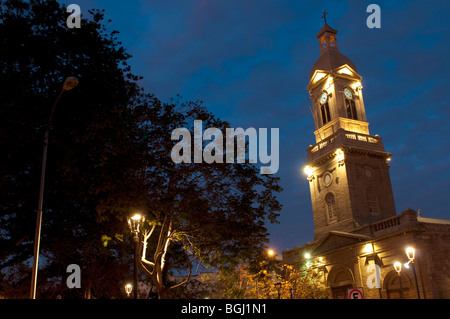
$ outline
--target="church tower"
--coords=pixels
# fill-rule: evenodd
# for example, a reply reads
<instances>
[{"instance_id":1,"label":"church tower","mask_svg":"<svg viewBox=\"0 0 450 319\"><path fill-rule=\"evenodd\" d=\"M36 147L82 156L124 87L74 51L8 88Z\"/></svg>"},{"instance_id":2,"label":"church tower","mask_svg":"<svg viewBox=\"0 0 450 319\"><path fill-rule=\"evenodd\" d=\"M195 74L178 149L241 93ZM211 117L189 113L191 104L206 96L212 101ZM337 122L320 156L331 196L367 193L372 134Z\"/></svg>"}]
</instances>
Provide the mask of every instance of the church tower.
<instances>
[{"instance_id":1,"label":"church tower","mask_svg":"<svg viewBox=\"0 0 450 319\"><path fill-rule=\"evenodd\" d=\"M304 169L309 181L315 229L314 241L331 231L356 232L360 226L396 215L394 200L389 173L389 162L391 154L385 151L381 137L370 135L362 92L362 78L358 73L355 64L340 52L338 47L337 32L331 27L326 23L316 36L319 41L320 57L311 69L309 83L307 87L312 101L312 114L314 119L316 144L307 148L307 164Z\"/></svg>"}]
</instances>

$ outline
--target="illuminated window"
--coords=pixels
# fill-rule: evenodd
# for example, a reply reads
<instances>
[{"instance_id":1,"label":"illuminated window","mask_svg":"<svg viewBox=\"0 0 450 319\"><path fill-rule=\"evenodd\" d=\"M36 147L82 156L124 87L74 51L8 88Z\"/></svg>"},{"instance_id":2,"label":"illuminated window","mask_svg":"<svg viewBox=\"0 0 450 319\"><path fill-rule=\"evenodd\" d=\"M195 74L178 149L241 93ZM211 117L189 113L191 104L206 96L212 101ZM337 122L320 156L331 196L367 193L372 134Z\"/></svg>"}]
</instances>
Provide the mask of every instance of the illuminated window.
<instances>
[{"instance_id":1,"label":"illuminated window","mask_svg":"<svg viewBox=\"0 0 450 319\"><path fill-rule=\"evenodd\" d=\"M328 102L327 102L322 105L321 104L321 109L322 121L323 125L331 121L330 110L329 111L329 106Z\"/></svg>"},{"instance_id":2,"label":"illuminated window","mask_svg":"<svg viewBox=\"0 0 450 319\"><path fill-rule=\"evenodd\" d=\"M329 222L333 222L337 220L337 208L335 200L335 196L331 193L329 193L325 196L325 200L327 207L328 218Z\"/></svg>"},{"instance_id":3,"label":"illuminated window","mask_svg":"<svg viewBox=\"0 0 450 319\"><path fill-rule=\"evenodd\" d=\"M322 37L320 42L321 42L322 49L323 48L327 47L326 46L326 41L324 37Z\"/></svg>"},{"instance_id":4,"label":"illuminated window","mask_svg":"<svg viewBox=\"0 0 450 319\"><path fill-rule=\"evenodd\" d=\"M366 192L368 208L370 214L373 215L378 215L379 213L378 204L378 200L376 192L374 188L369 187Z\"/></svg>"},{"instance_id":5,"label":"illuminated window","mask_svg":"<svg viewBox=\"0 0 450 319\"><path fill-rule=\"evenodd\" d=\"M330 36L330 46L333 47L335 46L335 41L336 41L334 37L332 36Z\"/></svg>"}]
</instances>

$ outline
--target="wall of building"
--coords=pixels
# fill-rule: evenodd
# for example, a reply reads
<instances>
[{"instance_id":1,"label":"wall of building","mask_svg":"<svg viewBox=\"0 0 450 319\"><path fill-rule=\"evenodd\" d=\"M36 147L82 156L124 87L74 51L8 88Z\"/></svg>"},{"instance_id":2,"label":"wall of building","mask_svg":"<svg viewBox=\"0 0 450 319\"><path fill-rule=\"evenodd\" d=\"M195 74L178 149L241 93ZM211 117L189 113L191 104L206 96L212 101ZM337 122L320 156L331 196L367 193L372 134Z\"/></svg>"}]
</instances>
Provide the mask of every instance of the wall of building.
<instances>
[{"instance_id":1,"label":"wall of building","mask_svg":"<svg viewBox=\"0 0 450 319\"><path fill-rule=\"evenodd\" d=\"M363 288L365 298L372 299L379 299L418 298L412 264L409 268L402 267L401 276L401 289L398 275L394 268L394 263L398 261L404 265L409 261L404 250L408 247L414 247L416 251L414 265L416 269L417 284L421 299L450 299L450 220L424 219L416 216L416 212L408 210L399 215L358 229L359 235L336 232L329 235L325 241L308 243L300 247L283 252L283 262L300 267L307 261L304 256L307 251L312 256L309 262L321 276L320 280L326 285L330 298L346 298L347 289L354 288ZM378 265L380 276L379 289L375 285L375 269Z\"/></svg>"}]
</instances>

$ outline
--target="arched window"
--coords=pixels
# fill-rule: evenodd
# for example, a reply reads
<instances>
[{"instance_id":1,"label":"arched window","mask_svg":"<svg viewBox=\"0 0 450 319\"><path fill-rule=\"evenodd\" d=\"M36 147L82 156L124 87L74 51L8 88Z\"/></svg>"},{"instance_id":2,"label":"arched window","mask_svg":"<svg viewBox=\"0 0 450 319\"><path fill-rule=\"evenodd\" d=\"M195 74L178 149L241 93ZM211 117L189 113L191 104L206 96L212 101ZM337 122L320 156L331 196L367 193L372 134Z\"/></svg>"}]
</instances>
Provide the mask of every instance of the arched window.
<instances>
[{"instance_id":1,"label":"arched window","mask_svg":"<svg viewBox=\"0 0 450 319\"><path fill-rule=\"evenodd\" d=\"M369 187L366 192L366 195L369 213L371 215L379 215L378 202L378 200L376 192L374 188Z\"/></svg>"},{"instance_id":2,"label":"arched window","mask_svg":"<svg viewBox=\"0 0 450 319\"><path fill-rule=\"evenodd\" d=\"M356 106L354 99L353 93L349 88L345 88L344 90L345 100L345 104L347 115L348 118L357 120L358 119L357 115Z\"/></svg>"},{"instance_id":3,"label":"arched window","mask_svg":"<svg viewBox=\"0 0 450 319\"><path fill-rule=\"evenodd\" d=\"M400 277L395 271L391 271L385 276L384 283L386 293L388 299L410 299L414 297L411 294L411 283L410 279L407 274L403 270L401 273L401 284L400 281Z\"/></svg>"},{"instance_id":4,"label":"arched window","mask_svg":"<svg viewBox=\"0 0 450 319\"><path fill-rule=\"evenodd\" d=\"M335 41L336 41L334 37L332 36L330 36L330 46L333 47L335 46Z\"/></svg>"},{"instance_id":5,"label":"arched window","mask_svg":"<svg viewBox=\"0 0 450 319\"><path fill-rule=\"evenodd\" d=\"M323 49L324 48L326 47L326 41L324 37L322 37L320 42Z\"/></svg>"},{"instance_id":6,"label":"arched window","mask_svg":"<svg viewBox=\"0 0 450 319\"><path fill-rule=\"evenodd\" d=\"M331 119L330 113L329 106L328 102L327 102L323 104L322 103L321 108L322 121L323 125L324 125L332 120Z\"/></svg>"},{"instance_id":7,"label":"arched window","mask_svg":"<svg viewBox=\"0 0 450 319\"><path fill-rule=\"evenodd\" d=\"M334 194L330 193L329 193L325 196L325 200L327 208L328 218L329 222L333 222L337 220L337 208Z\"/></svg>"},{"instance_id":8,"label":"arched window","mask_svg":"<svg viewBox=\"0 0 450 319\"><path fill-rule=\"evenodd\" d=\"M357 120L358 119L357 117L355 101L352 99L350 99L346 98L345 101L346 109L348 118Z\"/></svg>"}]
</instances>

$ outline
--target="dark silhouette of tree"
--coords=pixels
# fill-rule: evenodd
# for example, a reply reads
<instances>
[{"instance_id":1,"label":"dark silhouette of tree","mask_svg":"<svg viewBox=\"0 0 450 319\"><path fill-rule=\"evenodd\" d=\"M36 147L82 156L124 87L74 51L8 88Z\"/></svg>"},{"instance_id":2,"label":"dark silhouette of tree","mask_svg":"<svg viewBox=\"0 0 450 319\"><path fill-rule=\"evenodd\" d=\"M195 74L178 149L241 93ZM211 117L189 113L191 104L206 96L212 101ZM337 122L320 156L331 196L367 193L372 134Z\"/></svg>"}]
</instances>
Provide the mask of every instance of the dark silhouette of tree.
<instances>
[{"instance_id":1,"label":"dark silhouette of tree","mask_svg":"<svg viewBox=\"0 0 450 319\"><path fill-rule=\"evenodd\" d=\"M161 264L161 247L169 228L172 231L165 256L165 268L146 269L151 273L156 270L161 276L150 275L161 298L165 297L169 289L165 279L170 269L189 270L193 259L213 267L232 267L243 261L249 262L262 252L268 235L265 223L276 222L280 206L274 195L281 190L277 178L260 174L253 164L174 164L169 153L175 142L169 137L176 127L192 128L194 119L202 119L205 127L227 128L230 124L214 117L200 102L183 101L180 97L164 104L151 94L147 94L136 84L140 77L133 75L127 62L130 57L117 38L118 31L107 31L103 11L92 10L81 20L81 28L68 29L66 8L55 1L0 1L0 265L0 291L6 298L27 298L31 279L30 261L32 257L44 133L52 104L66 76L76 76L80 83L75 89L65 92L57 105L50 130L41 243L41 267L38 274L38 298L100 298L125 297L123 287L125 280L131 278L132 260L132 242L126 219L137 209L147 215L146 231L154 227L155 236L148 240L147 260ZM81 267L82 289L70 289L65 285L68 264L77 264Z\"/></svg>"}]
</instances>

